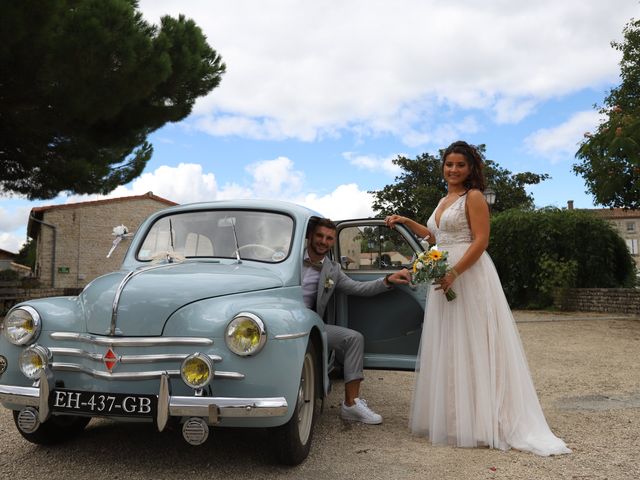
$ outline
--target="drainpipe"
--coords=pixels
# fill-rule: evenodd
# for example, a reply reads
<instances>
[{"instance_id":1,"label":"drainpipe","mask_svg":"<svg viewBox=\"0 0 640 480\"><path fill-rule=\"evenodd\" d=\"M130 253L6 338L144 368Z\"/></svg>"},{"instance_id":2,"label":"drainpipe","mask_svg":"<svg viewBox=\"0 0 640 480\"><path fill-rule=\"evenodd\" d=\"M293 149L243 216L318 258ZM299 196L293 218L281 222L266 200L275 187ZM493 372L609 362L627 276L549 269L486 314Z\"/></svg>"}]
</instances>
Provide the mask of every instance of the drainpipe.
<instances>
[{"instance_id":1,"label":"drainpipe","mask_svg":"<svg viewBox=\"0 0 640 480\"><path fill-rule=\"evenodd\" d=\"M56 226L45 222L36 218L31 214L30 219L43 225L49 227L53 230L53 244L51 264L51 287L55 289L55 262L56 250L57 230Z\"/></svg>"}]
</instances>

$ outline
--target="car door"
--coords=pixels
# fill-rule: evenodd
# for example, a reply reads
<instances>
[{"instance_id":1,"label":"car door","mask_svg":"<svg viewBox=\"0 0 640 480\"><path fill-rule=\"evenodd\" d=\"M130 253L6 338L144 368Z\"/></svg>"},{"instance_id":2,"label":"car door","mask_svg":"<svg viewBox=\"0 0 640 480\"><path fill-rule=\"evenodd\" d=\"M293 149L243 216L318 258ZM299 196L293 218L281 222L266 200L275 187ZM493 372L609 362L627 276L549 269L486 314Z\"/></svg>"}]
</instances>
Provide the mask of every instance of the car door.
<instances>
[{"instance_id":1,"label":"car door","mask_svg":"<svg viewBox=\"0 0 640 480\"><path fill-rule=\"evenodd\" d=\"M334 308L335 323L361 332L365 340L365 368L413 370L421 336L427 287L422 284L417 286L396 286L388 292L371 297L350 296L337 292ZM411 270L413 258L422 248L414 235L402 224L393 229L388 228L382 219L360 219L337 222L337 238L334 254L336 259L340 261L344 273L356 281L367 281L376 279L403 268Z\"/></svg>"}]
</instances>

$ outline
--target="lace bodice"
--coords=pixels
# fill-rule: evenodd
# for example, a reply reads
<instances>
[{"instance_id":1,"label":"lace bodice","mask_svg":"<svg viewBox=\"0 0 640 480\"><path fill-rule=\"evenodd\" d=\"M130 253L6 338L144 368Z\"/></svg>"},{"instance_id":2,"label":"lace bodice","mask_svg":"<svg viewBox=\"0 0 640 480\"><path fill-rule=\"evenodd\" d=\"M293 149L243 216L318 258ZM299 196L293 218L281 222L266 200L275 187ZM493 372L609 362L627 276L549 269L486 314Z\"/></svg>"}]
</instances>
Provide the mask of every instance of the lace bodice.
<instances>
[{"instance_id":1,"label":"lace bodice","mask_svg":"<svg viewBox=\"0 0 640 480\"><path fill-rule=\"evenodd\" d=\"M427 222L427 226L434 235L437 243L440 247L447 245L466 243L472 242L472 234L466 217L465 208L467 195L463 195L441 213L439 227L436 223L436 213L440 208L443 200L441 200Z\"/></svg>"}]
</instances>

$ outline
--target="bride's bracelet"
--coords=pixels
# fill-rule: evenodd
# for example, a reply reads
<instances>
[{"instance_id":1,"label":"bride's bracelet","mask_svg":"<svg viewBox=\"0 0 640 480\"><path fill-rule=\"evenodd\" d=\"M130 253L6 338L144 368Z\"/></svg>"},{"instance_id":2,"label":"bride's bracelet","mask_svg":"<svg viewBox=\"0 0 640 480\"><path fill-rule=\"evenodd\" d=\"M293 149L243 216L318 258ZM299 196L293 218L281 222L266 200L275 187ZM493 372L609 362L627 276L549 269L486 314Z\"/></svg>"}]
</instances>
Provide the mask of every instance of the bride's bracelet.
<instances>
[{"instance_id":1,"label":"bride's bracelet","mask_svg":"<svg viewBox=\"0 0 640 480\"><path fill-rule=\"evenodd\" d=\"M453 276L455 280L456 279L458 278L460 274L454 269L456 268L452 268L449 270L449 274L450 272Z\"/></svg>"}]
</instances>

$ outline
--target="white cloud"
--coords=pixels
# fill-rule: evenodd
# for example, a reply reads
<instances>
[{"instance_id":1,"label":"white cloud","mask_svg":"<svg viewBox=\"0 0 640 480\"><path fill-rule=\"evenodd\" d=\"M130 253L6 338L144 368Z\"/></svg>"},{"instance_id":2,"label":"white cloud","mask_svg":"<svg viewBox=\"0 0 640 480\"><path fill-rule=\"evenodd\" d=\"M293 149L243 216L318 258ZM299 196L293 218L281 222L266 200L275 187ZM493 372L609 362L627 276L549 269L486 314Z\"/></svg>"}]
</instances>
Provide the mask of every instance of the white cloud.
<instances>
[{"instance_id":1,"label":"white cloud","mask_svg":"<svg viewBox=\"0 0 640 480\"><path fill-rule=\"evenodd\" d=\"M13 231L25 226L28 221L31 208L30 206L23 206L10 210L0 207L0 231Z\"/></svg>"},{"instance_id":2,"label":"white cloud","mask_svg":"<svg viewBox=\"0 0 640 480\"><path fill-rule=\"evenodd\" d=\"M384 157L380 157L373 155L358 155L353 152L344 152L343 157L349 161L353 165L359 168L376 172L377 171L381 171L389 175L395 176L399 174L401 170L399 166L396 165L391 161L399 155L395 155Z\"/></svg>"},{"instance_id":3,"label":"white cloud","mask_svg":"<svg viewBox=\"0 0 640 480\"><path fill-rule=\"evenodd\" d=\"M202 27L212 46L223 56L228 68L220 87L196 104L193 127L217 135L235 135L255 139L297 139L309 141L347 129L354 132L393 134L411 146L451 139L445 132L455 130L455 122L443 128L443 119L423 114L445 106L464 115L480 112L491 116L496 123L516 123L534 111L539 102L589 88L600 88L617 78L619 53L610 47L610 40L620 39L623 25L637 13L637 1L613 0L607 2L502 0L441 2L436 0L354 0L347 2L288 0L217 2L202 0L144 0L139 3L147 19L156 23L163 14L185 13ZM469 130L458 129L458 136Z\"/></svg>"},{"instance_id":4,"label":"white cloud","mask_svg":"<svg viewBox=\"0 0 640 480\"><path fill-rule=\"evenodd\" d=\"M205 173L201 165L181 163L177 167L161 166L152 172L144 174L129 186L120 186L108 195L79 195L69 196L61 195L45 204L50 205L81 202L109 198L138 195L151 191L160 196L179 203L184 203L222 199L258 198L286 200L307 206L323 214L336 219L343 219L372 216L373 196L354 183L339 185L332 191L323 195L305 192L305 178L303 173L295 168L294 162L289 158L280 156L274 159L257 162L246 167L247 177L241 182L231 182L218 188L214 173ZM17 208L9 212L0 206L0 248L16 253L25 241L25 235L17 233L26 226L31 205ZM376 168L389 168L384 159L370 159ZM358 157L360 162L366 163L365 157Z\"/></svg>"},{"instance_id":5,"label":"white cloud","mask_svg":"<svg viewBox=\"0 0 640 480\"><path fill-rule=\"evenodd\" d=\"M273 160L259 162L249 165L246 169L251 175L253 179L253 191L256 197L277 197L286 192L290 193L299 191L305 176L302 173L293 169L293 162L289 159L285 157L279 157Z\"/></svg>"},{"instance_id":6,"label":"white cloud","mask_svg":"<svg viewBox=\"0 0 640 480\"><path fill-rule=\"evenodd\" d=\"M293 161L285 157L279 157L275 159L256 162L245 167L248 177L244 183L232 182L219 187L214 173L204 173L202 165L193 163L181 163L175 167L163 165L152 172L143 174L128 186L120 186L107 195L85 195L59 196L50 203L73 203L108 198L141 195L150 191L159 196L181 204L221 199L246 198L279 198L289 199L300 192L304 181L304 173L295 169Z\"/></svg>"},{"instance_id":7,"label":"white cloud","mask_svg":"<svg viewBox=\"0 0 640 480\"><path fill-rule=\"evenodd\" d=\"M527 100L512 98L504 98L497 101L494 106L495 116L496 123L501 124L517 123L527 116L535 110L536 102L535 100Z\"/></svg>"},{"instance_id":8,"label":"white cloud","mask_svg":"<svg viewBox=\"0 0 640 480\"><path fill-rule=\"evenodd\" d=\"M24 235L16 235L15 233L7 232L0 232L0 249L2 249L14 253L18 253L27 239Z\"/></svg>"},{"instance_id":9,"label":"white cloud","mask_svg":"<svg viewBox=\"0 0 640 480\"><path fill-rule=\"evenodd\" d=\"M110 198L144 194L151 191L156 195L181 204L209 200L214 200L217 196L217 186L215 177L213 173L203 173L202 165L191 163L181 163L175 167L165 165L158 167L153 173L144 173L132 182L130 186L119 186L107 195L74 195L66 197L65 203L73 203L106 198Z\"/></svg>"},{"instance_id":10,"label":"white cloud","mask_svg":"<svg viewBox=\"0 0 640 480\"><path fill-rule=\"evenodd\" d=\"M335 190L325 195L319 196L316 194L308 194L298 199L297 203L304 205L326 216L335 220L370 217L375 215L371 206L373 202L373 196L366 191L360 190L357 184L352 183L338 186Z\"/></svg>"},{"instance_id":11,"label":"white cloud","mask_svg":"<svg viewBox=\"0 0 640 480\"><path fill-rule=\"evenodd\" d=\"M577 150L578 145L583 138L586 132L593 131L601 121L601 115L595 111L584 111L573 114L566 122L554 127L541 129L533 133L524 139L525 146L529 153L533 153L548 159L553 163L555 163L565 158L573 158Z\"/></svg>"}]
</instances>

